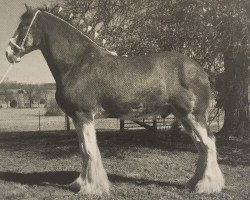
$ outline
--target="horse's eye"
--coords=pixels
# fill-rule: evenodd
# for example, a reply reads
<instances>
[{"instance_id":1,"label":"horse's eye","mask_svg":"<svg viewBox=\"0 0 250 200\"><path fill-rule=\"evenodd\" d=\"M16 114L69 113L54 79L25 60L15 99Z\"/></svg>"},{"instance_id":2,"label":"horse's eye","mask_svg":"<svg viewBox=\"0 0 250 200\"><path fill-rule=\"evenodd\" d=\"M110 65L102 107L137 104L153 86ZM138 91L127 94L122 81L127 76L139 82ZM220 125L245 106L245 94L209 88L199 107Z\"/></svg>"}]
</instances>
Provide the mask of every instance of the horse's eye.
<instances>
[{"instance_id":1,"label":"horse's eye","mask_svg":"<svg viewBox=\"0 0 250 200\"><path fill-rule=\"evenodd\" d=\"M19 31L21 35L24 34L25 34L26 30L27 32L28 26L22 26L22 28L21 26L19 30L21 31Z\"/></svg>"}]
</instances>

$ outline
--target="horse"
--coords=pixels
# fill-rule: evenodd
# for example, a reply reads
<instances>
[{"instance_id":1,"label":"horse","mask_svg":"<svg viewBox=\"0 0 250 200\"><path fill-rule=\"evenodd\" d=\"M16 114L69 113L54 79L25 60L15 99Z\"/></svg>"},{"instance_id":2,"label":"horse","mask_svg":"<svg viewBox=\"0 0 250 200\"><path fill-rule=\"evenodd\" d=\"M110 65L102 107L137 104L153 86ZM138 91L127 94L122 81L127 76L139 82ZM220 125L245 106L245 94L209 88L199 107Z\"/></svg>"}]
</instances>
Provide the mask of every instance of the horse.
<instances>
[{"instance_id":1,"label":"horse","mask_svg":"<svg viewBox=\"0 0 250 200\"><path fill-rule=\"evenodd\" d=\"M79 177L68 187L87 194L93 194L104 195L109 193L110 188L107 174L103 166L100 152L97 143L94 122L95 115L101 113L105 116L123 119L139 119L145 116L167 116L170 110L182 124L188 134L192 139L198 151L199 155L194 175L187 183L187 187L198 193L216 193L221 191L224 186L224 177L218 165L216 148L214 135L209 130L207 124L207 111L210 99L210 86L207 74L203 70L193 59L176 52L161 52L144 55L126 57L113 55L107 50L97 44L71 24L51 12L38 8L34 9L26 6L26 10L20 19L20 23L9 43L6 52L7 59L11 63L19 62L24 55L35 50L40 50L45 58L56 83L56 92L55 97L59 106L67 115L71 117L77 133L82 161L82 167Z\"/></svg>"}]
</instances>

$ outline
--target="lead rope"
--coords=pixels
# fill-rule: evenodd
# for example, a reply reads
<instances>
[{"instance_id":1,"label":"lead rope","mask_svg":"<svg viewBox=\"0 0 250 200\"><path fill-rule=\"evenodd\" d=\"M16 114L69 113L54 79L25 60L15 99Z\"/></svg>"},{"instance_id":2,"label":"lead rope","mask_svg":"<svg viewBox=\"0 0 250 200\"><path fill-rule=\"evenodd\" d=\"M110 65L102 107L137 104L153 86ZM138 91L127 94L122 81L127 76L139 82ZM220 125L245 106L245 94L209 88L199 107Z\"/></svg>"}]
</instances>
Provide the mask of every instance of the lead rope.
<instances>
[{"instance_id":1,"label":"lead rope","mask_svg":"<svg viewBox=\"0 0 250 200\"><path fill-rule=\"evenodd\" d=\"M13 62L12 65L11 63L8 69L2 78L1 77L0 84L4 81L4 80L13 67L14 66Z\"/></svg>"}]
</instances>

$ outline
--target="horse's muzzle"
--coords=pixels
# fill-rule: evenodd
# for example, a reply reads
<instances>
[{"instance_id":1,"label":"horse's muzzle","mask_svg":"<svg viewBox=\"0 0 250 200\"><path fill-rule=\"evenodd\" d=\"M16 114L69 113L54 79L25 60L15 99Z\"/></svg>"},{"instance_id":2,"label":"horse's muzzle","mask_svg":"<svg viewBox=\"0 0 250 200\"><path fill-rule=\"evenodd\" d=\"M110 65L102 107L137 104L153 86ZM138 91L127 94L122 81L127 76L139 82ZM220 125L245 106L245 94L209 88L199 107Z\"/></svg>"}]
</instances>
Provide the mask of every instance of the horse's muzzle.
<instances>
[{"instance_id":1,"label":"horse's muzzle","mask_svg":"<svg viewBox=\"0 0 250 200\"><path fill-rule=\"evenodd\" d=\"M21 61L21 60L20 56L15 55L15 54L12 48L10 47L12 46L8 46L6 52L6 56L7 60L11 63L17 63Z\"/></svg>"}]
</instances>

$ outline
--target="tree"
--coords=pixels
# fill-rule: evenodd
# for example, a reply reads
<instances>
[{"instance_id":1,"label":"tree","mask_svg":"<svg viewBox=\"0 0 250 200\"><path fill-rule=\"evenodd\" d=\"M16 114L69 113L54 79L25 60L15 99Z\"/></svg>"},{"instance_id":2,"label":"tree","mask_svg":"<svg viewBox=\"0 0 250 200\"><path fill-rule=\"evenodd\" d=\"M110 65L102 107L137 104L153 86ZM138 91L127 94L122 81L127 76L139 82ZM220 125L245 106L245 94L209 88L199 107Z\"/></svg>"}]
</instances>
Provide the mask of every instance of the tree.
<instances>
[{"instance_id":1,"label":"tree","mask_svg":"<svg viewBox=\"0 0 250 200\"><path fill-rule=\"evenodd\" d=\"M12 100L10 103L10 107L15 108L17 107L17 101L16 100Z\"/></svg>"},{"instance_id":2,"label":"tree","mask_svg":"<svg viewBox=\"0 0 250 200\"><path fill-rule=\"evenodd\" d=\"M11 102L14 98L13 93L13 92L8 90L5 90L4 92L4 96L5 96L4 100L6 103L7 109L10 101Z\"/></svg>"},{"instance_id":3,"label":"tree","mask_svg":"<svg viewBox=\"0 0 250 200\"><path fill-rule=\"evenodd\" d=\"M30 84L23 84L22 88L25 90L26 97L28 98L29 102L29 106L31 109L33 102L34 104L34 101L39 99L40 95L39 85L38 87L38 85Z\"/></svg>"},{"instance_id":4,"label":"tree","mask_svg":"<svg viewBox=\"0 0 250 200\"><path fill-rule=\"evenodd\" d=\"M246 52L247 48L247 25L246 21L249 4L247 0L159 0L152 1L148 0L140 0L136 1L130 0L62 0L63 6L66 10L74 13L76 17L71 21L77 25L81 18L85 21L85 26L92 25L94 31L97 24L102 23L102 27L100 33L100 37L108 40L106 48L115 49L120 56L124 54L131 55L136 55L167 50L174 50L186 54L201 64L209 75L211 79L224 71L224 85L221 104L225 111L225 122L222 130L227 136L232 135L238 135L248 131L249 116L247 94L247 57ZM90 32L86 31L86 34L93 38ZM82 26L78 26L80 30L86 30Z\"/></svg>"},{"instance_id":5,"label":"tree","mask_svg":"<svg viewBox=\"0 0 250 200\"><path fill-rule=\"evenodd\" d=\"M51 89L51 87L47 84L42 84L44 85L40 85L39 89L40 97L40 104L44 104L45 107L47 107L48 93L49 89Z\"/></svg>"},{"instance_id":6,"label":"tree","mask_svg":"<svg viewBox=\"0 0 250 200\"><path fill-rule=\"evenodd\" d=\"M3 89L4 100L6 104L7 108L9 104L9 102L10 102L14 99L13 92L8 88L8 84L6 83L2 83L1 86L2 91Z\"/></svg>"},{"instance_id":7,"label":"tree","mask_svg":"<svg viewBox=\"0 0 250 200\"><path fill-rule=\"evenodd\" d=\"M223 131L228 138L231 135L235 136L244 135L248 134L249 128L249 118L248 95L248 73L247 50L247 41L248 37L247 30L247 22L246 24L247 16L247 12L249 12L249 8L250 3L246 1L238 0L227 5L227 10L223 13L225 18L223 22L227 25L223 31L229 33L227 37L223 41L228 45L223 49L224 65L225 70L224 77L224 90L223 94L224 98L223 106L224 104L225 116L224 125L221 131L222 133Z\"/></svg>"}]
</instances>

